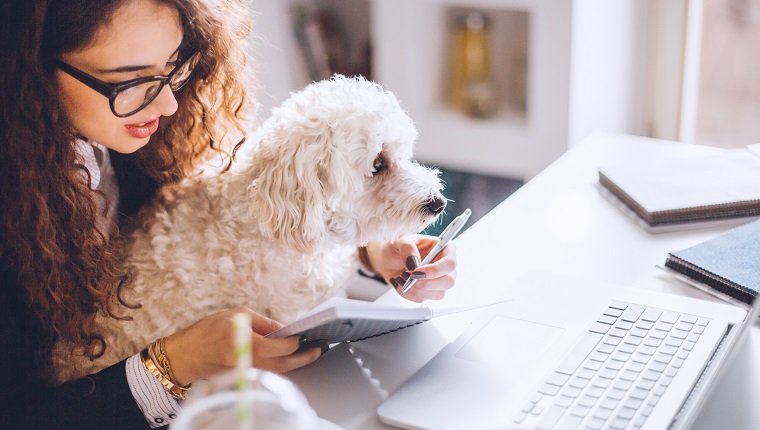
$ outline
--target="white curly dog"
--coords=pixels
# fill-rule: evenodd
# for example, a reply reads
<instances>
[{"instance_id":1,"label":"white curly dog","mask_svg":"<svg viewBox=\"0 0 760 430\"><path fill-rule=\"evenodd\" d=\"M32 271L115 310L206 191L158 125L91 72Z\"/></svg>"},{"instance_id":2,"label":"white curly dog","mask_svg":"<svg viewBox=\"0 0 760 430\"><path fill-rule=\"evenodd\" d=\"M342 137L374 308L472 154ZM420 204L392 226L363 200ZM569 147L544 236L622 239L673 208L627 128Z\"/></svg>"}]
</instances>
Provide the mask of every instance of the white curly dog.
<instances>
[{"instance_id":1,"label":"white curly dog","mask_svg":"<svg viewBox=\"0 0 760 430\"><path fill-rule=\"evenodd\" d=\"M345 294L345 287L358 270L357 246L373 241L391 240L419 231L435 220L446 204L437 171L418 164L411 158L418 131L393 94L366 79L336 76L329 80L313 83L284 102L261 127L259 140L246 155L238 157L232 170L215 176L189 179L163 189L140 228L132 234L125 263L131 278L122 295L127 303L139 303L141 308L127 311L131 321L100 318L107 347L104 355L93 362L60 346L55 355L58 380L63 381L90 374L140 351L151 341L173 333L218 310L244 305L285 323L329 297Z\"/></svg>"}]
</instances>

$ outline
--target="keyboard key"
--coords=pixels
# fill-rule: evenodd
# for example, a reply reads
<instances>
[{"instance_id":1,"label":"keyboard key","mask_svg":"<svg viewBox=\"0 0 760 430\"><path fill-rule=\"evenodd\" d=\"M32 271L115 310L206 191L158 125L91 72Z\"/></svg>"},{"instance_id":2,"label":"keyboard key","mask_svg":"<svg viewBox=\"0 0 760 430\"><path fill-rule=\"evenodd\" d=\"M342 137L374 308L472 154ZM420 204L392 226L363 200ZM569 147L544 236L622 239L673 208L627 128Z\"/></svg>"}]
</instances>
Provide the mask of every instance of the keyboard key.
<instances>
[{"instance_id":1,"label":"keyboard key","mask_svg":"<svg viewBox=\"0 0 760 430\"><path fill-rule=\"evenodd\" d=\"M632 358L632 362L643 364L644 364L648 363L651 357L651 355L644 354L639 351Z\"/></svg>"},{"instance_id":2,"label":"keyboard key","mask_svg":"<svg viewBox=\"0 0 760 430\"><path fill-rule=\"evenodd\" d=\"M690 351L694 348L695 344L695 342L693 342L687 341L687 342L683 344L681 348L684 350L689 351Z\"/></svg>"},{"instance_id":3,"label":"keyboard key","mask_svg":"<svg viewBox=\"0 0 760 430\"><path fill-rule=\"evenodd\" d=\"M568 397L563 395L559 395L556 400L554 404L558 406L566 408L573 404L575 400L574 398Z\"/></svg>"},{"instance_id":4,"label":"keyboard key","mask_svg":"<svg viewBox=\"0 0 760 430\"><path fill-rule=\"evenodd\" d=\"M548 384L555 385L560 387L562 386L569 380L570 376L569 375L561 374L563 373L554 372L553 374L549 376L545 382Z\"/></svg>"},{"instance_id":5,"label":"keyboard key","mask_svg":"<svg viewBox=\"0 0 760 430\"><path fill-rule=\"evenodd\" d=\"M597 418L591 418L586 424L586 428L590 430L601 430L604 425L606 420L602 420Z\"/></svg>"},{"instance_id":6,"label":"keyboard key","mask_svg":"<svg viewBox=\"0 0 760 430\"><path fill-rule=\"evenodd\" d=\"M680 359L684 359L688 357L689 353L689 351L685 350L680 350L676 355L676 357Z\"/></svg>"},{"instance_id":7,"label":"keyboard key","mask_svg":"<svg viewBox=\"0 0 760 430\"><path fill-rule=\"evenodd\" d=\"M678 314L677 314L673 312L665 312L660 316L660 321L662 321L667 323L674 324L677 322L678 318Z\"/></svg>"},{"instance_id":8,"label":"keyboard key","mask_svg":"<svg viewBox=\"0 0 760 430\"><path fill-rule=\"evenodd\" d=\"M609 408L599 407L594 411L593 416L593 417L598 418L604 420L608 419L611 415L613 410L613 408Z\"/></svg>"},{"instance_id":9,"label":"keyboard key","mask_svg":"<svg viewBox=\"0 0 760 430\"><path fill-rule=\"evenodd\" d=\"M680 339L684 339L688 336L688 331L683 330L675 328L670 332L670 335L676 338Z\"/></svg>"},{"instance_id":10,"label":"keyboard key","mask_svg":"<svg viewBox=\"0 0 760 430\"><path fill-rule=\"evenodd\" d=\"M523 412L519 412L514 418L513 420L516 424L520 424L524 421L527 416L527 414Z\"/></svg>"},{"instance_id":11,"label":"keyboard key","mask_svg":"<svg viewBox=\"0 0 760 430\"><path fill-rule=\"evenodd\" d=\"M598 322L595 322L589 329L590 332L602 334L606 334L610 328L611 327L610 325Z\"/></svg>"},{"instance_id":12,"label":"keyboard key","mask_svg":"<svg viewBox=\"0 0 760 430\"><path fill-rule=\"evenodd\" d=\"M680 321L675 324L674 328L676 328L682 330L689 331L692 329L693 325L692 323L688 323L684 321Z\"/></svg>"},{"instance_id":13,"label":"keyboard key","mask_svg":"<svg viewBox=\"0 0 760 430\"><path fill-rule=\"evenodd\" d=\"M620 337L616 337L608 335L604 338L603 343L606 344L612 345L614 346L618 345L621 341L622 340Z\"/></svg>"},{"instance_id":14,"label":"keyboard key","mask_svg":"<svg viewBox=\"0 0 760 430\"><path fill-rule=\"evenodd\" d=\"M595 398L599 398L603 395L604 391L604 389L599 387L592 386L587 389L586 394L588 396L594 397Z\"/></svg>"},{"instance_id":15,"label":"keyboard key","mask_svg":"<svg viewBox=\"0 0 760 430\"><path fill-rule=\"evenodd\" d=\"M580 340L566 357L556 370L557 372L572 375L578 367L595 347L598 342L602 339L603 335L589 332Z\"/></svg>"},{"instance_id":16,"label":"keyboard key","mask_svg":"<svg viewBox=\"0 0 760 430\"><path fill-rule=\"evenodd\" d=\"M664 343L667 345L676 347L680 347L683 342L683 339L679 339L671 336L668 336Z\"/></svg>"},{"instance_id":17,"label":"keyboard key","mask_svg":"<svg viewBox=\"0 0 760 430\"><path fill-rule=\"evenodd\" d=\"M587 361L583 364L583 368L595 371L600 369L603 363L598 361L590 360L588 361Z\"/></svg>"},{"instance_id":18,"label":"keyboard key","mask_svg":"<svg viewBox=\"0 0 760 430\"><path fill-rule=\"evenodd\" d=\"M562 419L556 427L554 427L554 430L576 430L583 420L583 417L580 417L572 415L567 415Z\"/></svg>"},{"instance_id":19,"label":"keyboard key","mask_svg":"<svg viewBox=\"0 0 760 430\"><path fill-rule=\"evenodd\" d=\"M599 372L599 376L602 378L610 379L614 379L618 372L619 371L609 368L604 368Z\"/></svg>"},{"instance_id":20,"label":"keyboard key","mask_svg":"<svg viewBox=\"0 0 760 430\"><path fill-rule=\"evenodd\" d=\"M642 329L638 328L635 328L629 331L630 335L643 338L646 337L647 333L647 330Z\"/></svg>"},{"instance_id":21,"label":"keyboard key","mask_svg":"<svg viewBox=\"0 0 760 430\"><path fill-rule=\"evenodd\" d=\"M629 305L623 313L620 319L626 321L632 322L636 322L645 310L645 307L638 305Z\"/></svg>"},{"instance_id":22,"label":"keyboard key","mask_svg":"<svg viewBox=\"0 0 760 430\"><path fill-rule=\"evenodd\" d=\"M619 379L613 383L612 387L619 390L626 391L631 388L632 384L632 382L628 380L620 379Z\"/></svg>"},{"instance_id":23,"label":"keyboard key","mask_svg":"<svg viewBox=\"0 0 760 430\"><path fill-rule=\"evenodd\" d=\"M582 389L583 388L587 385L589 381L588 379L584 379L576 376L569 382L569 386Z\"/></svg>"},{"instance_id":24,"label":"keyboard key","mask_svg":"<svg viewBox=\"0 0 760 430\"><path fill-rule=\"evenodd\" d=\"M605 368L613 369L614 370L619 370L623 368L624 362L613 360L611 360L605 364Z\"/></svg>"},{"instance_id":25,"label":"keyboard key","mask_svg":"<svg viewBox=\"0 0 760 430\"><path fill-rule=\"evenodd\" d=\"M541 417L540 421L536 424L536 428L542 430L549 430L553 429L556 424L562 416L567 409L555 405L551 405Z\"/></svg>"},{"instance_id":26,"label":"keyboard key","mask_svg":"<svg viewBox=\"0 0 760 430\"><path fill-rule=\"evenodd\" d=\"M623 312L624 311L619 309L613 308L608 308L604 311L604 315L606 315L617 318L621 316Z\"/></svg>"},{"instance_id":27,"label":"keyboard key","mask_svg":"<svg viewBox=\"0 0 760 430\"><path fill-rule=\"evenodd\" d=\"M673 379L673 377L667 376L666 376L660 381L660 385L665 387L669 386Z\"/></svg>"},{"instance_id":28,"label":"keyboard key","mask_svg":"<svg viewBox=\"0 0 760 430\"><path fill-rule=\"evenodd\" d=\"M657 339L665 339L668 333L666 331L655 328L649 332L649 336L650 336Z\"/></svg>"},{"instance_id":29,"label":"keyboard key","mask_svg":"<svg viewBox=\"0 0 760 430\"><path fill-rule=\"evenodd\" d=\"M626 407L624 402L623 407L620 408L620 409L617 414L617 418L618 417L628 420L632 419L635 414L635 409L633 409Z\"/></svg>"},{"instance_id":30,"label":"keyboard key","mask_svg":"<svg viewBox=\"0 0 760 430\"><path fill-rule=\"evenodd\" d=\"M646 390L650 390L655 387L655 383L652 381L644 379L641 379L637 384L637 388L640 388Z\"/></svg>"},{"instance_id":31,"label":"keyboard key","mask_svg":"<svg viewBox=\"0 0 760 430\"><path fill-rule=\"evenodd\" d=\"M673 346L666 345L659 349L660 354L661 353L671 355L675 355L678 350L677 348Z\"/></svg>"},{"instance_id":32,"label":"keyboard key","mask_svg":"<svg viewBox=\"0 0 760 430\"><path fill-rule=\"evenodd\" d=\"M663 395L667 388L668 387L661 385L659 385L653 390L652 394L655 395L653 396L658 398L661 397Z\"/></svg>"},{"instance_id":33,"label":"keyboard key","mask_svg":"<svg viewBox=\"0 0 760 430\"><path fill-rule=\"evenodd\" d=\"M646 321L642 319L641 319L636 323L636 327L641 329L648 330L652 329L654 325L654 323L650 321Z\"/></svg>"},{"instance_id":34,"label":"keyboard key","mask_svg":"<svg viewBox=\"0 0 760 430\"><path fill-rule=\"evenodd\" d=\"M663 321L660 321L656 322L653 328L659 330L665 331L667 332L671 330L673 326L673 324L671 323L667 323Z\"/></svg>"},{"instance_id":35,"label":"keyboard key","mask_svg":"<svg viewBox=\"0 0 760 430\"><path fill-rule=\"evenodd\" d=\"M700 336L698 334L694 333L692 333L687 336L686 340L692 342L697 342Z\"/></svg>"},{"instance_id":36,"label":"keyboard key","mask_svg":"<svg viewBox=\"0 0 760 430\"><path fill-rule=\"evenodd\" d=\"M624 370L620 377L621 380L630 381L635 381L638 377L638 373L628 370Z\"/></svg>"},{"instance_id":37,"label":"keyboard key","mask_svg":"<svg viewBox=\"0 0 760 430\"><path fill-rule=\"evenodd\" d=\"M577 405L570 410L570 414L576 416L583 417L587 416L591 409L590 407Z\"/></svg>"},{"instance_id":38,"label":"keyboard key","mask_svg":"<svg viewBox=\"0 0 760 430\"><path fill-rule=\"evenodd\" d=\"M651 391L640 388L635 388L631 391L630 396L632 398L642 400L642 401L647 398L650 392Z\"/></svg>"},{"instance_id":39,"label":"keyboard key","mask_svg":"<svg viewBox=\"0 0 760 430\"><path fill-rule=\"evenodd\" d=\"M579 370L578 370L575 375L576 377L588 380L593 378L592 377L597 373L595 371L588 369L583 368Z\"/></svg>"},{"instance_id":40,"label":"keyboard key","mask_svg":"<svg viewBox=\"0 0 760 430\"><path fill-rule=\"evenodd\" d=\"M662 340L657 338L651 337L649 337L645 339L644 338L643 345L654 347L659 347L662 342Z\"/></svg>"},{"instance_id":41,"label":"keyboard key","mask_svg":"<svg viewBox=\"0 0 760 430\"><path fill-rule=\"evenodd\" d=\"M544 384L538 391L539 393L551 396L554 396L559 392L560 388L559 386L548 384Z\"/></svg>"},{"instance_id":42,"label":"keyboard key","mask_svg":"<svg viewBox=\"0 0 760 430\"><path fill-rule=\"evenodd\" d=\"M667 365L661 362L653 361L649 366L649 370L652 370L660 373L664 371L667 366Z\"/></svg>"},{"instance_id":43,"label":"keyboard key","mask_svg":"<svg viewBox=\"0 0 760 430\"><path fill-rule=\"evenodd\" d=\"M605 343L602 343L598 345L596 350L600 352L608 354L612 353L615 349L614 345L610 345Z\"/></svg>"},{"instance_id":44,"label":"keyboard key","mask_svg":"<svg viewBox=\"0 0 760 430\"><path fill-rule=\"evenodd\" d=\"M649 417L650 416L652 412L654 407L650 405L645 405L641 410L641 415L645 417Z\"/></svg>"},{"instance_id":45,"label":"keyboard key","mask_svg":"<svg viewBox=\"0 0 760 430\"><path fill-rule=\"evenodd\" d=\"M670 362L673 357L672 355L666 354L661 352L657 352L653 357L654 361L662 363L670 363Z\"/></svg>"},{"instance_id":46,"label":"keyboard key","mask_svg":"<svg viewBox=\"0 0 760 430\"><path fill-rule=\"evenodd\" d=\"M662 312L656 309L648 308L642 315L640 319L645 321L652 322L652 323L656 322L662 313Z\"/></svg>"},{"instance_id":47,"label":"keyboard key","mask_svg":"<svg viewBox=\"0 0 760 430\"><path fill-rule=\"evenodd\" d=\"M623 401L623 408L629 409L636 410L643 404L643 400L630 397Z\"/></svg>"},{"instance_id":48,"label":"keyboard key","mask_svg":"<svg viewBox=\"0 0 760 430\"><path fill-rule=\"evenodd\" d=\"M627 331L616 327L614 328L613 328L609 331L609 335L612 336L622 338L626 336L627 332Z\"/></svg>"},{"instance_id":49,"label":"keyboard key","mask_svg":"<svg viewBox=\"0 0 760 430\"><path fill-rule=\"evenodd\" d=\"M660 377L662 372L658 372L650 369L648 369L642 374L642 378L648 380L653 381L657 381Z\"/></svg>"},{"instance_id":50,"label":"keyboard key","mask_svg":"<svg viewBox=\"0 0 760 430\"><path fill-rule=\"evenodd\" d=\"M582 391L580 388L572 387L568 386L563 390L562 395L565 396L569 397L574 399L578 397Z\"/></svg>"},{"instance_id":51,"label":"keyboard key","mask_svg":"<svg viewBox=\"0 0 760 430\"><path fill-rule=\"evenodd\" d=\"M625 310L628 306L628 304L620 302L614 301L612 301L609 306L609 308L613 308L621 310Z\"/></svg>"},{"instance_id":52,"label":"keyboard key","mask_svg":"<svg viewBox=\"0 0 760 430\"><path fill-rule=\"evenodd\" d=\"M615 417L611 422L609 426L609 428L616 430L624 430L630 420L625 419L620 417Z\"/></svg>"},{"instance_id":53,"label":"keyboard key","mask_svg":"<svg viewBox=\"0 0 760 430\"><path fill-rule=\"evenodd\" d=\"M651 356L652 355L656 352L656 348L651 346L643 345L638 349L638 353L647 355Z\"/></svg>"},{"instance_id":54,"label":"keyboard key","mask_svg":"<svg viewBox=\"0 0 760 430\"><path fill-rule=\"evenodd\" d=\"M628 364L627 370L634 372L639 373L644 370L644 364L633 361L632 362Z\"/></svg>"},{"instance_id":55,"label":"keyboard key","mask_svg":"<svg viewBox=\"0 0 760 430\"><path fill-rule=\"evenodd\" d=\"M707 326L710 320L706 318L698 318L696 325L704 327Z\"/></svg>"},{"instance_id":56,"label":"keyboard key","mask_svg":"<svg viewBox=\"0 0 760 430\"><path fill-rule=\"evenodd\" d=\"M684 361L683 359L677 358L671 363L672 367L673 367L677 369L681 367L683 365Z\"/></svg>"},{"instance_id":57,"label":"keyboard key","mask_svg":"<svg viewBox=\"0 0 760 430\"><path fill-rule=\"evenodd\" d=\"M605 362L610 355L608 354L597 351L595 351L590 354L589 359L592 360L601 362Z\"/></svg>"},{"instance_id":58,"label":"keyboard key","mask_svg":"<svg viewBox=\"0 0 760 430\"><path fill-rule=\"evenodd\" d=\"M619 361L626 362L630 359L631 355L632 354L621 351L616 351L611 355L611 359Z\"/></svg>"},{"instance_id":59,"label":"keyboard key","mask_svg":"<svg viewBox=\"0 0 760 430\"><path fill-rule=\"evenodd\" d=\"M623 343L618 347L618 351L620 351L626 353L631 354L636 350L636 346L631 344Z\"/></svg>"},{"instance_id":60,"label":"keyboard key","mask_svg":"<svg viewBox=\"0 0 760 430\"><path fill-rule=\"evenodd\" d=\"M602 399L599 406L602 408L613 410L616 408L619 402L619 399L615 399L610 397L605 397L607 398Z\"/></svg>"},{"instance_id":61,"label":"keyboard key","mask_svg":"<svg viewBox=\"0 0 760 430\"><path fill-rule=\"evenodd\" d=\"M633 345L638 345L642 342L642 338L641 337L629 336L622 341L625 343Z\"/></svg>"},{"instance_id":62,"label":"keyboard key","mask_svg":"<svg viewBox=\"0 0 760 430\"><path fill-rule=\"evenodd\" d=\"M618 401L625 397L626 391L621 389L619 389L612 387L607 394L607 397Z\"/></svg>"},{"instance_id":63,"label":"keyboard key","mask_svg":"<svg viewBox=\"0 0 760 430\"><path fill-rule=\"evenodd\" d=\"M698 325L693 328L692 332L696 334L701 334L704 332L705 328L704 326L700 326Z\"/></svg>"},{"instance_id":64,"label":"keyboard key","mask_svg":"<svg viewBox=\"0 0 760 430\"><path fill-rule=\"evenodd\" d=\"M594 406L598 399L597 397L587 396L589 395L585 395L579 400L578 405L584 406L590 408Z\"/></svg>"},{"instance_id":65,"label":"keyboard key","mask_svg":"<svg viewBox=\"0 0 760 430\"><path fill-rule=\"evenodd\" d=\"M633 323L632 322L624 321L618 321L615 325L616 328L619 328L625 330L629 330L633 327Z\"/></svg>"},{"instance_id":66,"label":"keyboard key","mask_svg":"<svg viewBox=\"0 0 760 430\"><path fill-rule=\"evenodd\" d=\"M686 314L682 314L684 315L681 315L680 320L685 322L693 324L697 323L698 319L696 316Z\"/></svg>"},{"instance_id":67,"label":"keyboard key","mask_svg":"<svg viewBox=\"0 0 760 430\"><path fill-rule=\"evenodd\" d=\"M543 397L543 395L539 393L536 393L531 397L530 402L534 403L538 403Z\"/></svg>"},{"instance_id":68,"label":"keyboard key","mask_svg":"<svg viewBox=\"0 0 760 430\"><path fill-rule=\"evenodd\" d=\"M605 378L600 377L595 380L594 379L591 383L592 387L597 387L603 389L607 388L613 380Z\"/></svg>"}]
</instances>

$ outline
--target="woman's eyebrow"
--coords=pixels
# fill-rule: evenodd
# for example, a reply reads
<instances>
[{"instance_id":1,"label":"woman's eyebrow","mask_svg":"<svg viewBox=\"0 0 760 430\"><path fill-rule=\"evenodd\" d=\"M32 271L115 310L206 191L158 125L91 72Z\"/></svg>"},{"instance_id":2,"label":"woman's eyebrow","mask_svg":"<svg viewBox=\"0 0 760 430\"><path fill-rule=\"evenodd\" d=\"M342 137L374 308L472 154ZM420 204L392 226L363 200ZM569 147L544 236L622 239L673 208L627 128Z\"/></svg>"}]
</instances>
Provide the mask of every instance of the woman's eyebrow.
<instances>
[{"instance_id":1,"label":"woman's eyebrow","mask_svg":"<svg viewBox=\"0 0 760 430\"><path fill-rule=\"evenodd\" d=\"M132 72L155 68L155 65L130 65L126 66L122 66L114 68L108 69L97 69L97 72L103 74ZM169 56L171 57L178 53L180 49L178 45L177 49Z\"/></svg>"}]
</instances>

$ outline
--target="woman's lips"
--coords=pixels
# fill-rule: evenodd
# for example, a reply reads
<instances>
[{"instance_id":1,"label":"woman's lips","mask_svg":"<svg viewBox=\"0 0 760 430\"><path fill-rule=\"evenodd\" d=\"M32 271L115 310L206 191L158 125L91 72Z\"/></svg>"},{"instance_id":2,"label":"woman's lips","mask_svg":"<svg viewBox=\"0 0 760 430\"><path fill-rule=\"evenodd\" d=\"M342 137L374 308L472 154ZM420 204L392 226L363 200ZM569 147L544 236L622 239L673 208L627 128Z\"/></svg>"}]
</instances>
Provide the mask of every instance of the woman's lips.
<instances>
[{"instance_id":1,"label":"woman's lips","mask_svg":"<svg viewBox=\"0 0 760 430\"><path fill-rule=\"evenodd\" d=\"M135 138L142 139L150 137L154 133L156 132L159 123L159 119L155 118L154 120L148 122L142 123L124 125L130 135Z\"/></svg>"}]
</instances>

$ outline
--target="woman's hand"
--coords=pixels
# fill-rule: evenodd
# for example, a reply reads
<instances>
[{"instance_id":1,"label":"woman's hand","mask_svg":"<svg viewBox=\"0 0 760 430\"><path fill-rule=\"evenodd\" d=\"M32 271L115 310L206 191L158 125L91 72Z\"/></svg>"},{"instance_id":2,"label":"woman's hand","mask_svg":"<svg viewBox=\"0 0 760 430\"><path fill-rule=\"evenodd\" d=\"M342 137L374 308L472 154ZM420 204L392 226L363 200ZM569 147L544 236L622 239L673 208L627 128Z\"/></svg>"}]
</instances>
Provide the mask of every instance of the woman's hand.
<instances>
[{"instance_id":1,"label":"woman's hand","mask_svg":"<svg viewBox=\"0 0 760 430\"><path fill-rule=\"evenodd\" d=\"M430 252L439 240L435 237L417 234L405 236L398 240L391 242L370 242L367 247L369 262L376 273L380 275L398 291L409 277L418 279L410 290L405 293L403 297L416 302L421 302L428 299L442 299L445 295L446 291L454 285L456 274L456 253L453 243L449 243L432 262L424 266L420 266L421 259Z\"/></svg>"},{"instance_id":2,"label":"woman's hand","mask_svg":"<svg viewBox=\"0 0 760 430\"><path fill-rule=\"evenodd\" d=\"M251 316L252 346L252 359L254 367L279 373L286 372L309 364L316 360L322 353L320 348L313 348L298 352L300 339L296 336L280 339L271 339L264 336L280 328L282 324L261 315L245 307L222 311L204 318L192 325L166 338L166 353L172 368L177 383L184 385L234 367L237 363L234 355L235 339L235 326L233 318L236 313L245 313Z\"/></svg>"}]
</instances>

